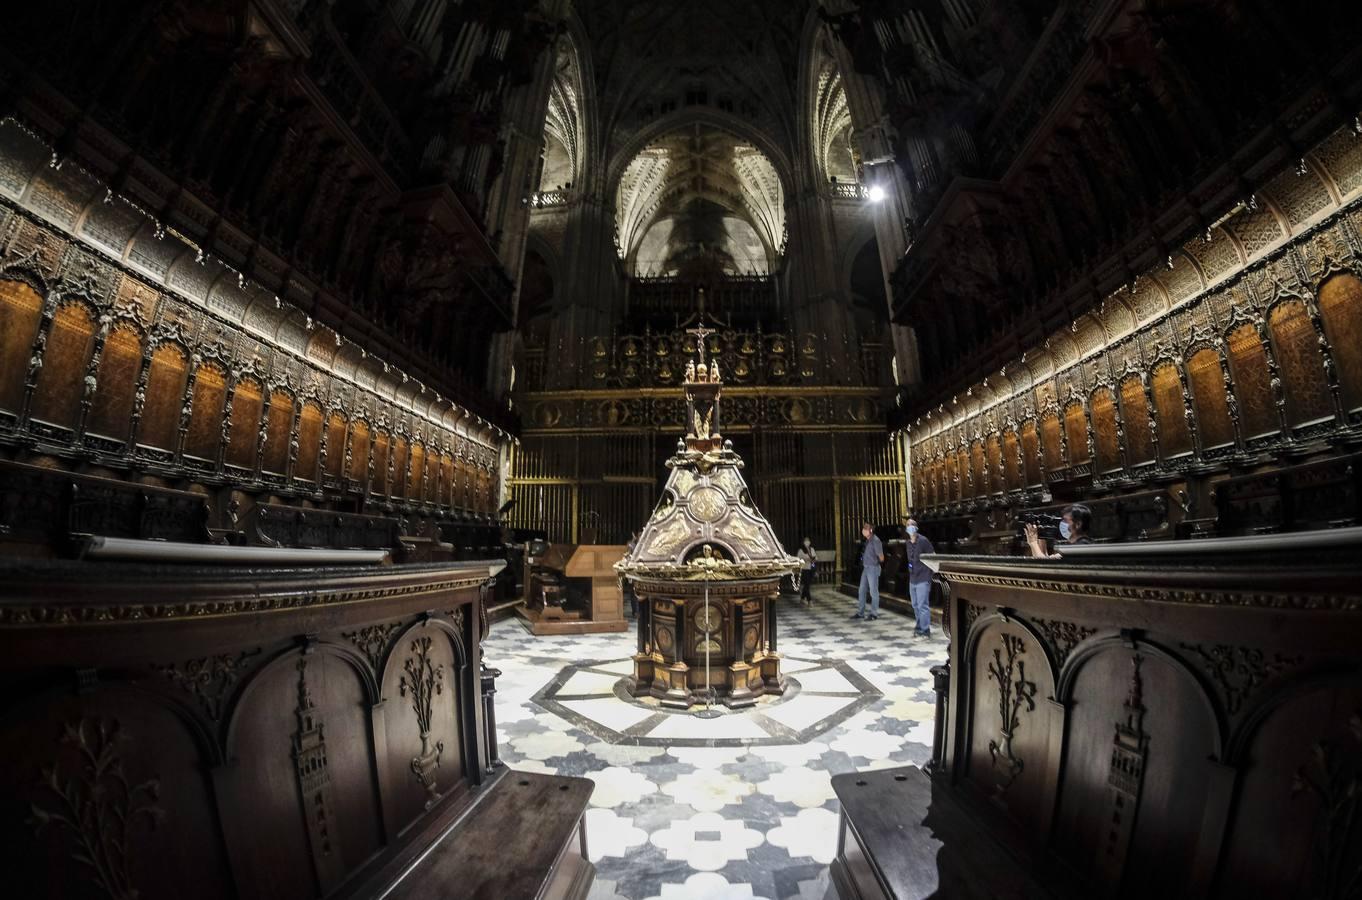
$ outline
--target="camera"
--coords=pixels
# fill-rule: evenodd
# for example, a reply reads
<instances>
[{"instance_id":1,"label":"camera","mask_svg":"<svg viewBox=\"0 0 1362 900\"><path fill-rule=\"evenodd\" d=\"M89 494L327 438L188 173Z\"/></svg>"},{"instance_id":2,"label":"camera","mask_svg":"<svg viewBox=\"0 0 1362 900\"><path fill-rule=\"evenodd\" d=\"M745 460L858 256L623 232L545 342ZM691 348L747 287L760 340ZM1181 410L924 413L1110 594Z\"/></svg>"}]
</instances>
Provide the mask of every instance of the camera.
<instances>
[{"instance_id":1,"label":"camera","mask_svg":"<svg viewBox=\"0 0 1362 900\"><path fill-rule=\"evenodd\" d=\"M1025 542L1025 529L1027 525L1035 525L1039 537L1044 540L1057 541L1061 539L1059 527L1063 517L1045 513L1031 512L1024 512L1017 517L1017 536Z\"/></svg>"}]
</instances>

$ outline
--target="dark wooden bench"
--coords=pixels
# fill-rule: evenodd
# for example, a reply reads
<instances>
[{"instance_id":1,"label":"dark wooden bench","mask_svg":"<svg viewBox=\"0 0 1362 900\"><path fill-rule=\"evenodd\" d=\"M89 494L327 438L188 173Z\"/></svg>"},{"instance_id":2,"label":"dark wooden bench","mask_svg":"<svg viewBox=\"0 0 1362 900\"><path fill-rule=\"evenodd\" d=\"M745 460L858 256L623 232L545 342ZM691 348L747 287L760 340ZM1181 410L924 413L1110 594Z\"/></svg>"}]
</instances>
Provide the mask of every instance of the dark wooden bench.
<instances>
[{"instance_id":1,"label":"dark wooden bench","mask_svg":"<svg viewBox=\"0 0 1362 900\"><path fill-rule=\"evenodd\" d=\"M921 898L950 898L954 900L1047 900L1068 895L1047 890L949 794L917 766L835 775L831 783L841 806L837 856L830 867L840 900L917 900Z\"/></svg>"},{"instance_id":2,"label":"dark wooden bench","mask_svg":"<svg viewBox=\"0 0 1362 900\"><path fill-rule=\"evenodd\" d=\"M1362 522L1362 454L1354 454L1238 476L1222 480L1213 488L1217 514L1216 533L1222 536L1232 536L1350 526Z\"/></svg>"},{"instance_id":3,"label":"dark wooden bench","mask_svg":"<svg viewBox=\"0 0 1362 900\"><path fill-rule=\"evenodd\" d=\"M247 543L256 546L282 548L383 550L389 552L394 562L419 562L442 561L449 558L421 557L400 536L400 522L392 517L296 507L280 504L257 504L246 513L243 532Z\"/></svg>"},{"instance_id":4,"label":"dark wooden bench","mask_svg":"<svg viewBox=\"0 0 1362 900\"><path fill-rule=\"evenodd\" d=\"M5 460L0 462L0 538L11 545L7 552L16 553L21 545L28 555L57 556L75 552L81 536L94 535L106 537L208 544L212 539L209 531L210 503L205 495Z\"/></svg>"},{"instance_id":5,"label":"dark wooden bench","mask_svg":"<svg viewBox=\"0 0 1362 900\"><path fill-rule=\"evenodd\" d=\"M589 779L504 770L500 778L388 889L377 894L384 900L580 900L586 896L594 879L594 867L587 858L584 812L595 784Z\"/></svg>"}]
</instances>

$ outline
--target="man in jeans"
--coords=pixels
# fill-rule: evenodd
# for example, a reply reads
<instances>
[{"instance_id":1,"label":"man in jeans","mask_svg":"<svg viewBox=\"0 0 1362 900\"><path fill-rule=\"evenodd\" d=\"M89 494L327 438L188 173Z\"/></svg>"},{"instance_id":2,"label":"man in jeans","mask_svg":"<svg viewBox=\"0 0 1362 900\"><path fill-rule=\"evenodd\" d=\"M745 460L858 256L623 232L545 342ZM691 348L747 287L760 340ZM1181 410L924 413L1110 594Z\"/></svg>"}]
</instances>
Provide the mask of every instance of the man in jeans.
<instances>
[{"instance_id":1,"label":"man in jeans","mask_svg":"<svg viewBox=\"0 0 1362 900\"><path fill-rule=\"evenodd\" d=\"M919 533L918 524L915 518L911 516L907 518L907 537L906 548L907 564L909 568L909 593L916 620L915 639L927 639L930 635L930 609L929 602L933 571L921 560L921 556L935 552L932 544L929 539Z\"/></svg>"},{"instance_id":2,"label":"man in jeans","mask_svg":"<svg viewBox=\"0 0 1362 900\"><path fill-rule=\"evenodd\" d=\"M862 571L858 594L859 601L857 611L850 617L854 619L878 619L878 611L880 603L879 588L879 581L884 555L883 543L875 534L872 525L868 522L862 522L862 534L865 540L862 556ZM867 590L873 599L869 615L865 613Z\"/></svg>"}]
</instances>

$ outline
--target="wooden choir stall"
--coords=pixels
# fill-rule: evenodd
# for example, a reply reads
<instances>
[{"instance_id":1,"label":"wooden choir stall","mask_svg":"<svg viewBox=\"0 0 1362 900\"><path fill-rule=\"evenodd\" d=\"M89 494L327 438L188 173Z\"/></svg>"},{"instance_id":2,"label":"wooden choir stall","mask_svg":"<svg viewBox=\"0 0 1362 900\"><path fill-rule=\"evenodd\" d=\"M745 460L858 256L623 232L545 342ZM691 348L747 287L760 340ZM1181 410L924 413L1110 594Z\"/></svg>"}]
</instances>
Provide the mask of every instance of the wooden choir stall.
<instances>
[{"instance_id":1,"label":"wooden choir stall","mask_svg":"<svg viewBox=\"0 0 1362 900\"><path fill-rule=\"evenodd\" d=\"M1357 814L1362 734L1362 527L1296 534L1072 547L1058 560L937 555L951 643L948 663L934 669L938 698L933 754L927 772L913 767L835 776L832 783L842 805L842 826L833 873L841 898L1029 898L1033 897L1322 898L1344 900L1362 884L1362 817Z\"/></svg>"},{"instance_id":2,"label":"wooden choir stall","mask_svg":"<svg viewBox=\"0 0 1362 900\"><path fill-rule=\"evenodd\" d=\"M485 560L391 566L303 564L310 551L184 543L205 559L252 550L253 563L168 565L161 542L117 538L141 549L142 563L7 559L0 563L0 679L6 701L0 714L0 840L6 848L8 897L233 898L584 898L595 874L587 858L583 814L593 785L586 779L511 772L498 762L493 701L496 674L482 659L487 587L505 562Z\"/></svg>"}]
</instances>

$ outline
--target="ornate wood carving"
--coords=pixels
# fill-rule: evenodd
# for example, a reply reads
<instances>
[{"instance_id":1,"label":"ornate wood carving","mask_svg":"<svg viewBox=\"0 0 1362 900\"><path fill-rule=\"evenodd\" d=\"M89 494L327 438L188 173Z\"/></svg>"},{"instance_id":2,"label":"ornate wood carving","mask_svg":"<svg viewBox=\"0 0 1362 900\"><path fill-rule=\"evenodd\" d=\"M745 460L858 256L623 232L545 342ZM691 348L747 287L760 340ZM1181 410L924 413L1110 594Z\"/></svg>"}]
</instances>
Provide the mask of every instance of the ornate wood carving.
<instances>
[{"instance_id":1,"label":"ornate wood carving","mask_svg":"<svg viewBox=\"0 0 1362 900\"><path fill-rule=\"evenodd\" d=\"M1025 661L1020 658L1025 652L1025 640L1021 637L1004 633L1001 637L1001 648L993 648L993 662L988 664L988 675L999 687L999 739L990 739L989 750L995 770L1001 769L1000 780L994 788L999 795L1006 793L1024 769L1024 760L1014 753L1012 743L1016 732L1022 723L1020 714L1024 706L1027 712L1035 710L1036 684L1025 677Z\"/></svg>"},{"instance_id":2,"label":"ornate wood carving","mask_svg":"<svg viewBox=\"0 0 1362 900\"><path fill-rule=\"evenodd\" d=\"M131 740L116 719L83 719L65 726L60 743L77 753L77 766L69 767L57 763L43 770L42 799L32 802L30 822L39 835L50 829L62 833L70 844L69 858L84 869L103 895L112 900L135 900L140 895L131 878L129 863L138 843L137 833L142 823L155 827L164 819L164 810L158 804L160 785L156 777L134 785L128 781L121 748Z\"/></svg>"},{"instance_id":3,"label":"ornate wood carving","mask_svg":"<svg viewBox=\"0 0 1362 900\"><path fill-rule=\"evenodd\" d=\"M421 752L410 760L411 773L428 793L426 804L427 810L439 800L441 793L437 788L436 774L444 748L443 741L435 741L432 745L430 738L435 696L443 694L444 668L442 664L432 662L430 658L432 638L423 636L413 640L409 648L412 654L404 662L404 673L399 682L401 695L411 699L411 705L417 720L421 743Z\"/></svg>"},{"instance_id":4,"label":"ornate wood carving","mask_svg":"<svg viewBox=\"0 0 1362 900\"><path fill-rule=\"evenodd\" d=\"M1036 618L1031 620L1042 632L1053 649L1057 668L1061 668L1076 645L1096 633L1096 629L1061 620Z\"/></svg>"},{"instance_id":5,"label":"ornate wood carving","mask_svg":"<svg viewBox=\"0 0 1362 900\"><path fill-rule=\"evenodd\" d=\"M292 755L309 838L314 870L323 893L328 893L342 881L347 871L341 846L334 832L336 810L329 771L324 724L314 703L307 682L308 655L303 655L297 662L298 682L295 715L297 729L292 737Z\"/></svg>"},{"instance_id":6,"label":"ornate wood carving","mask_svg":"<svg viewBox=\"0 0 1362 900\"><path fill-rule=\"evenodd\" d=\"M401 621L368 626L357 631L343 632L342 636L352 642L364 655L376 672L381 672L381 665L383 657L393 636L402 626ZM461 609L453 611L461 615Z\"/></svg>"},{"instance_id":7,"label":"ornate wood carving","mask_svg":"<svg viewBox=\"0 0 1362 900\"><path fill-rule=\"evenodd\" d=\"M1123 705L1124 718L1115 723L1108 783L1107 833L1099 852L1099 870L1105 873L1106 883L1119 883L1136 822L1150 737L1144 730L1143 682L1140 670L1143 658L1138 652L1131 655L1131 671L1127 695Z\"/></svg>"},{"instance_id":8,"label":"ornate wood carving","mask_svg":"<svg viewBox=\"0 0 1362 900\"><path fill-rule=\"evenodd\" d=\"M1232 716L1237 714L1252 695L1263 683L1302 664L1305 660L1302 656L1271 653L1255 648L1223 644L1181 644L1181 648L1192 654L1215 685L1224 700L1227 712Z\"/></svg>"},{"instance_id":9,"label":"ornate wood carving","mask_svg":"<svg viewBox=\"0 0 1362 900\"><path fill-rule=\"evenodd\" d=\"M214 722L221 721L226 702L230 699L233 689L249 667L251 660L262 652L258 648L237 653L221 654L199 658L160 667L161 674L196 698Z\"/></svg>"},{"instance_id":10,"label":"ornate wood carving","mask_svg":"<svg viewBox=\"0 0 1362 900\"><path fill-rule=\"evenodd\" d=\"M1362 816L1358 815L1362 786L1362 711L1354 711L1348 720L1346 730L1333 741L1319 741L1313 745L1313 757L1298 768L1293 785L1293 794L1312 794L1319 805L1312 844L1317 849L1308 874L1312 889L1310 895L1325 900L1349 900L1357 896L1357 887L1362 884L1362 854L1358 849L1362 840Z\"/></svg>"}]
</instances>

